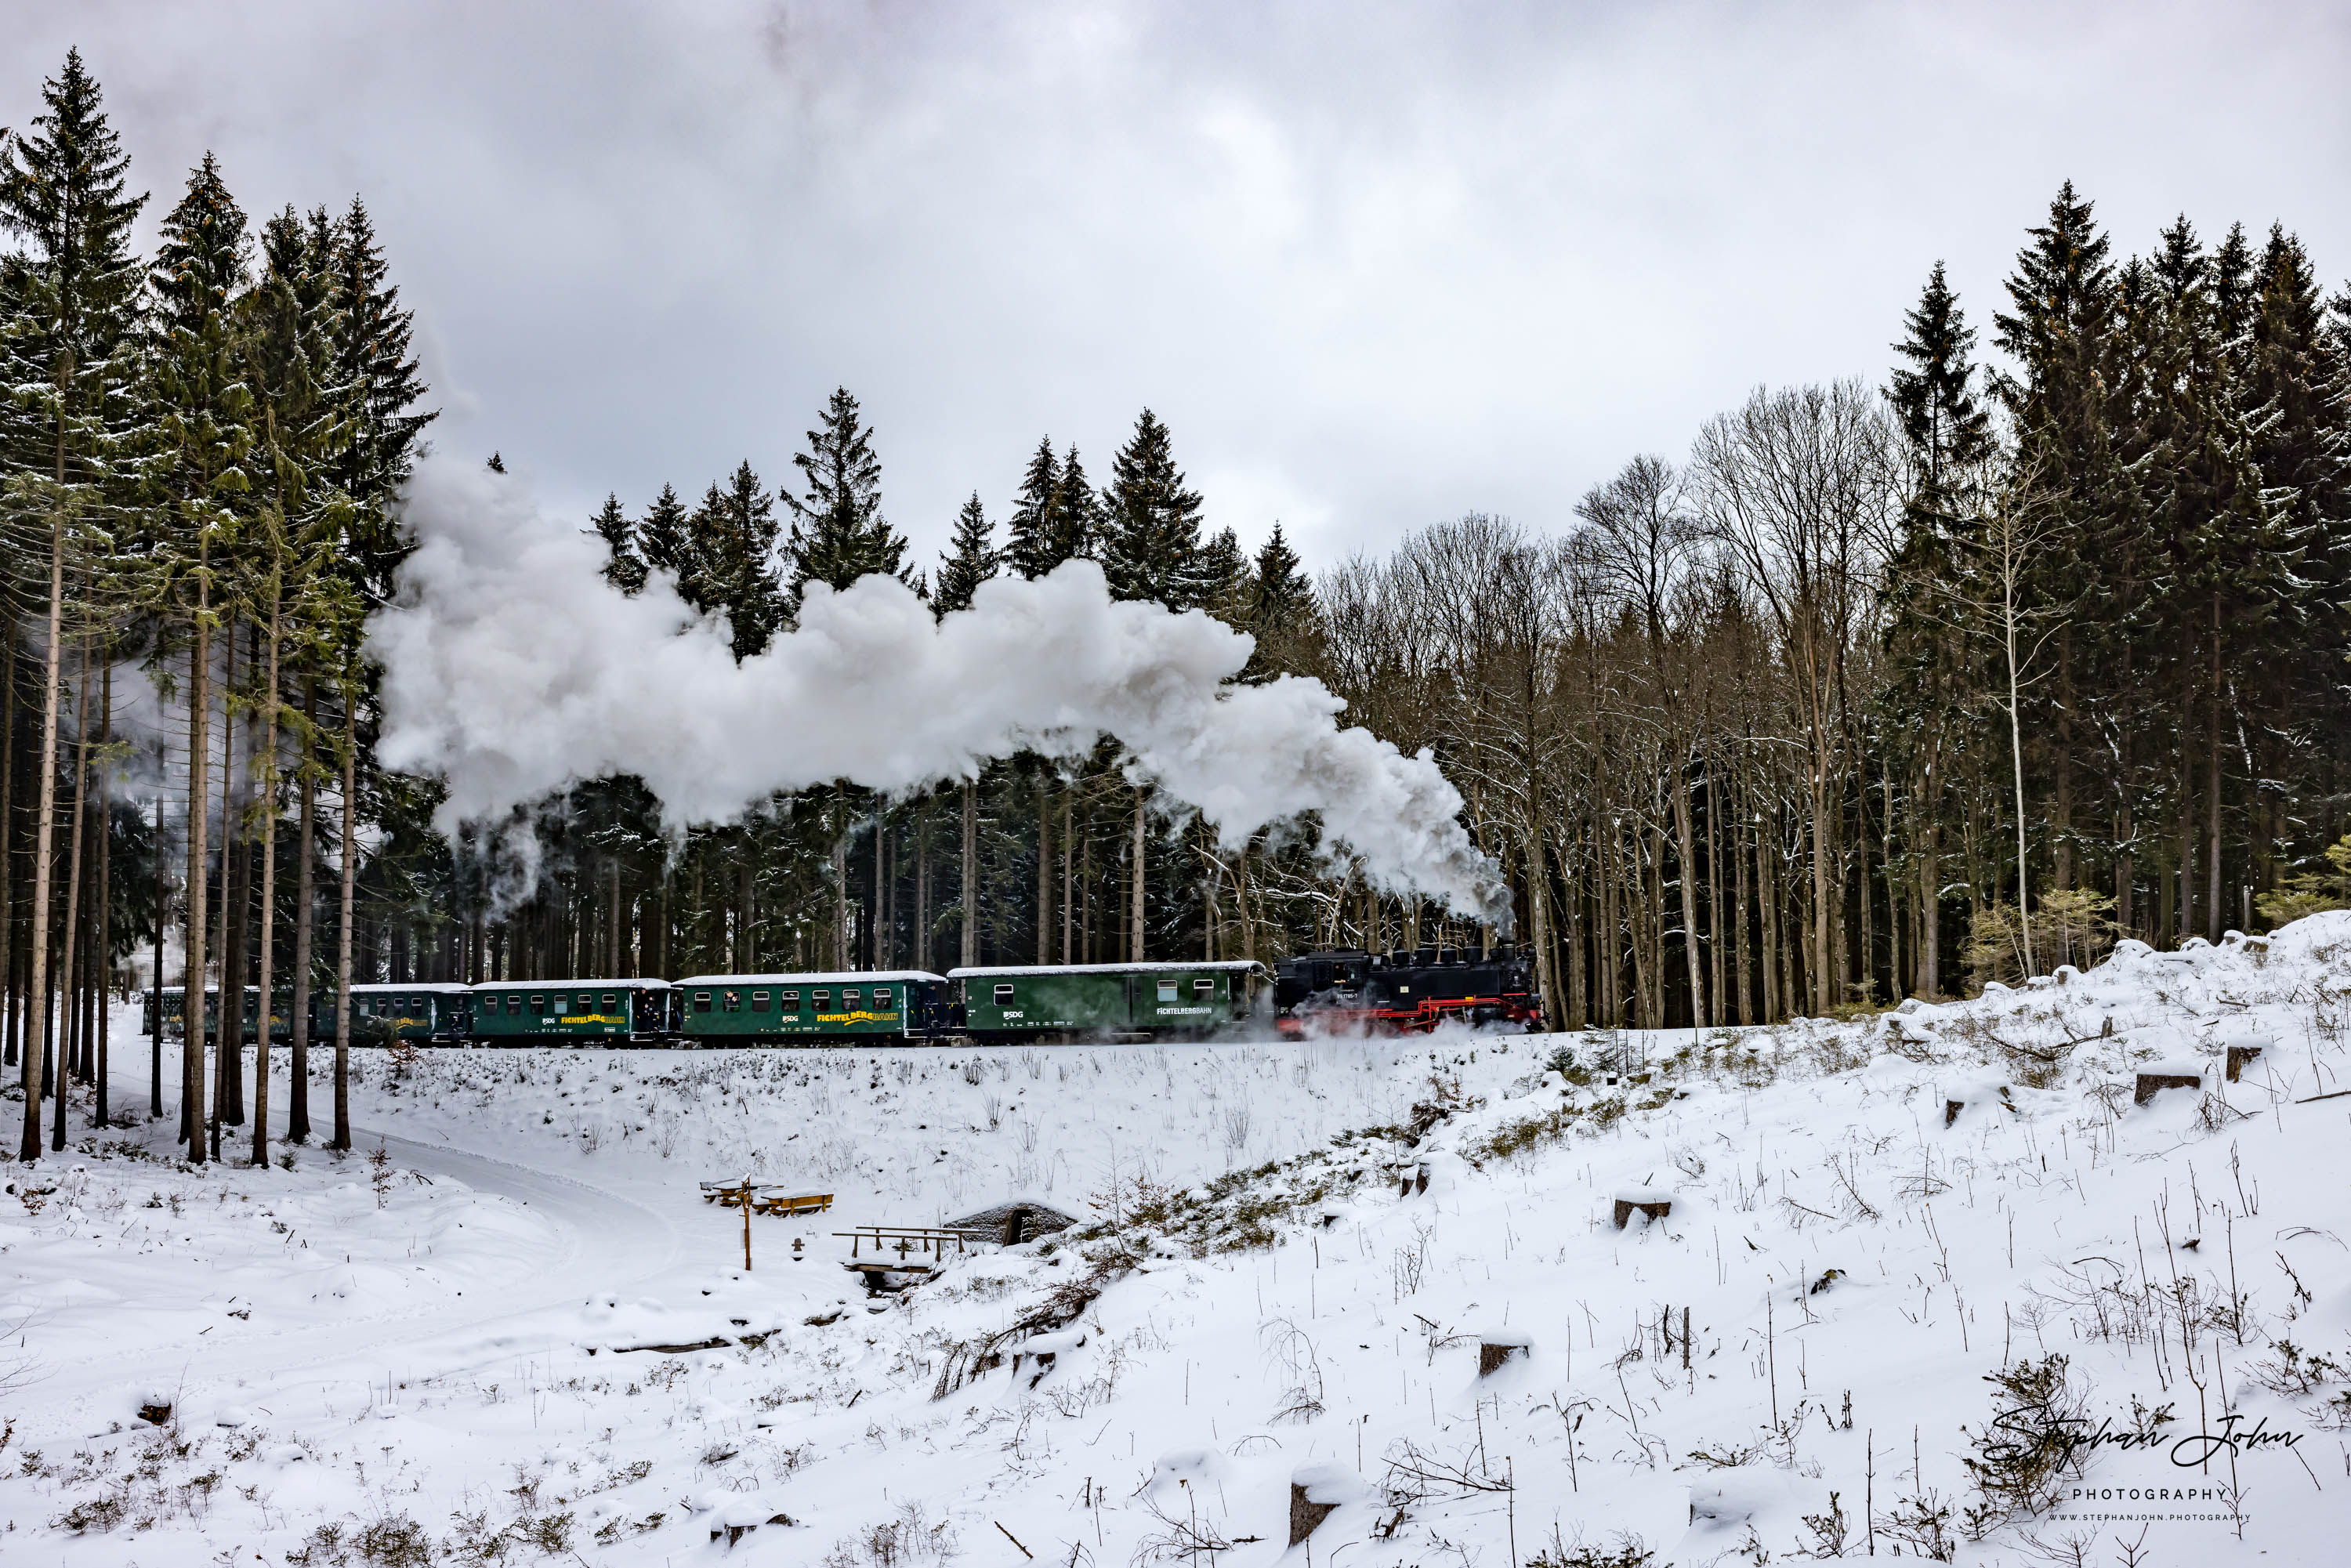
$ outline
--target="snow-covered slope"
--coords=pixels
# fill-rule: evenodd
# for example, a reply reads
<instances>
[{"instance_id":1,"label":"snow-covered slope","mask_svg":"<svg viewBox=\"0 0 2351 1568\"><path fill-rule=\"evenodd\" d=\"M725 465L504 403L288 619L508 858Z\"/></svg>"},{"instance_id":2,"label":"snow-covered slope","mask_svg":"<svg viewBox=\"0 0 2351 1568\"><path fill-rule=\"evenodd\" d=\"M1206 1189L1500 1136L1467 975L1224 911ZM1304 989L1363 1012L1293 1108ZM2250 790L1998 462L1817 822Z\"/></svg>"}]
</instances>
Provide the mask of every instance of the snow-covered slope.
<instances>
[{"instance_id":1,"label":"snow-covered slope","mask_svg":"<svg viewBox=\"0 0 2351 1568\"><path fill-rule=\"evenodd\" d=\"M2331 1563L2351 1518L2351 915L2326 915L2260 940L2161 956L2130 945L2096 972L1858 1022L1670 1035L986 1051L427 1053L406 1071L371 1057L354 1098L359 1155L298 1150L291 1168L179 1168L163 1123L23 1170L0 1223L0 1312L23 1322L0 1500L8 1549L67 1562L739 1562L799 1563L1226 1562L1691 1563L1844 1552L2109 1562L2145 1528L2139 1563ZM841 1264L852 1224L928 1224L1018 1194L1081 1216L1081 1230L1011 1249L977 1249L903 1297L869 1302ZM695 1180L742 1176L837 1194L829 1215L754 1220L755 1269L743 1270L738 1217L699 1202ZM2139 1071L2158 1065L2198 1081L2134 1103Z\"/></svg>"}]
</instances>

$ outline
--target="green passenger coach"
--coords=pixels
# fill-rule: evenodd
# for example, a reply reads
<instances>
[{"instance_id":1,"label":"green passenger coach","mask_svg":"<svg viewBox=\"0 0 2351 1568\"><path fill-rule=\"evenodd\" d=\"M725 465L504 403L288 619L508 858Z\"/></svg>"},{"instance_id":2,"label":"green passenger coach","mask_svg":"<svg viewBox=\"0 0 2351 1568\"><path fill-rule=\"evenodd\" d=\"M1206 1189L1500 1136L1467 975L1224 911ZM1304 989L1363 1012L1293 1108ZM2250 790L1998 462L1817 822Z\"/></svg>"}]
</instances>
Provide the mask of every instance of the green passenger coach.
<instances>
[{"instance_id":1,"label":"green passenger coach","mask_svg":"<svg viewBox=\"0 0 2351 1568\"><path fill-rule=\"evenodd\" d=\"M650 1043L664 1040L674 1032L674 988L664 980L575 978L480 985L473 988L473 1036L477 1044L491 1045L583 1041Z\"/></svg>"},{"instance_id":2,"label":"green passenger coach","mask_svg":"<svg viewBox=\"0 0 2351 1568\"><path fill-rule=\"evenodd\" d=\"M363 1044L382 1044L393 1040L417 1044L450 1044L464 1040L472 988L455 983L407 982L399 984L363 983L351 986L352 1040ZM315 992L311 1040L332 1040L335 1026L335 991L329 986Z\"/></svg>"},{"instance_id":3,"label":"green passenger coach","mask_svg":"<svg viewBox=\"0 0 2351 1568\"><path fill-rule=\"evenodd\" d=\"M682 1008L681 1034L694 1042L903 1038L920 1031L925 989L946 985L942 977L925 971L863 972L695 976L675 982Z\"/></svg>"},{"instance_id":4,"label":"green passenger coach","mask_svg":"<svg viewBox=\"0 0 2351 1568\"><path fill-rule=\"evenodd\" d=\"M1200 962L968 967L951 969L948 978L961 986L964 1024L972 1036L1069 1034L1119 1036L1207 1033L1248 1016L1251 980L1264 974L1264 966L1253 960Z\"/></svg>"}]
</instances>

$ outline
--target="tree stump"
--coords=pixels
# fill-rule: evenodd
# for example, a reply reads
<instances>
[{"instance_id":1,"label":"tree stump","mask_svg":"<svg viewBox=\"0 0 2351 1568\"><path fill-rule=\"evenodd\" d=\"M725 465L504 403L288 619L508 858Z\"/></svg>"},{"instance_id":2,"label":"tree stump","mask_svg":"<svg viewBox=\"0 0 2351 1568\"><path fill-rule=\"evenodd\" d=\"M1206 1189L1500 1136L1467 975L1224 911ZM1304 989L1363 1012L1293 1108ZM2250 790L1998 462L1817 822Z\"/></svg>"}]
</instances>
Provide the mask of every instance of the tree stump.
<instances>
[{"instance_id":1,"label":"tree stump","mask_svg":"<svg viewBox=\"0 0 2351 1568\"><path fill-rule=\"evenodd\" d=\"M2181 1088L2197 1089L2202 1085L2201 1064L2184 1062L2162 1062L2137 1073L2134 1098L2135 1105L2145 1105L2164 1091Z\"/></svg>"},{"instance_id":2,"label":"tree stump","mask_svg":"<svg viewBox=\"0 0 2351 1568\"><path fill-rule=\"evenodd\" d=\"M1293 1548L1304 1542L1339 1505L1334 1502L1311 1500L1309 1485L1294 1481L1290 1488L1289 1545Z\"/></svg>"},{"instance_id":3,"label":"tree stump","mask_svg":"<svg viewBox=\"0 0 2351 1568\"><path fill-rule=\"evenodd\" d=\"M1660 1221L1669 1216L1673 1206L1671 1197L1663 1193L1628 1191L1618 1195L1614 1200L1613 1213L1614 1227L1621 1231L1626 1228L1635 1211L1650 1221Z\"/></svg>"},{"instance_id":4,"label":"tree stump","mask_svg":"<svg viewBox=\"0 0 2351 1568\"><path fill-rule=\"evenodd\" d=\"M2264 1048L2260 1043L2229 1044L2226 1054L2225 1075L2227 1081L2232 1082L2238 1082L2245 1066L2261 1056Z\"/></svg>"},{"instance_id":5,"label":"tree stump","mask_svg":"<svg viewBox=\"0 0 2351 1568\"><path fill-rule=\"evenodd\" d=\"M150 1401L141 1405L138 1412L140 1418L152 1425L161 1426L167 1424L171 1418L172 1411L172 1404L163 1401Z\"/></svg>"},{"instance_id":6,"label":"tree stump","mask_svg":"<svg viewBox=\"0 0 2351 1568\"><path fill-rule=\"evenodd\" d=\"M1944 1110L1943 1123L1947 1128L1954 1124L1964 1107L1964 1102L1958 1099L1947 1099Z\"/></svg>"},{"instance_id":7,"label":"tree stump","mask_svg":"<svg viewBox=\"0 0 2351 1568\"><path fill-rule=\"evenodd\" d=\"M1478 1375L1482 1378L1492 1375L1513 1359L1522 1359L1528 1356L1530 1348L1527 1341L1511 1339L1480 1339Z\"/></svg>"}]
</instances>

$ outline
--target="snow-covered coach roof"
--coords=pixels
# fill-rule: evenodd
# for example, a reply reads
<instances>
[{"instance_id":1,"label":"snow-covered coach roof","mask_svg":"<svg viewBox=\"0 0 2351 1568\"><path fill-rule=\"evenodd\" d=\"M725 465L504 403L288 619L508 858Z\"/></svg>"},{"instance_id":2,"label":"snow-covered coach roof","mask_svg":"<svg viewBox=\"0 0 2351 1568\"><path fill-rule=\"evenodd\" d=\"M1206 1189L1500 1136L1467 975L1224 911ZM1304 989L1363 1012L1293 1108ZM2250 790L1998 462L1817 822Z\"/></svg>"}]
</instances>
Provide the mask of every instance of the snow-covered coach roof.
<instances>
[{"instance_id":1,"label":"snow-covered coach roof","mask_svg":"<svg viewBox=\"0 0 2351 1568\"><path fill-rule=\"evenodd\" d=\"M520 980L485 983L467 988L475 990L504 990L537 988L550 989L610 987L618 988L671 988L673 982L657 978L575 978Z\"/></svg>"},{"instance_id":2,"label":"snow-covered coach roof","mask_svg":"<svg viewBox=\"0 0 2351 1568\"><path fill-rule=\"evenodd\" d=\"M837 984L940 982L946 977L927 971L870 971L852 972L693 976L674 982L676 986L816 985Z\"/></svg>"},{"instance_id":3,"label":"snow-covered coach roof","mask_svg":"<svg viewBox=\"0 0 2351 1568\"><path fill-rule=\"evenodd\" d=\"M352 994L370 993L408 993L471 994L475 988L466 984L441 982L410 982L406 983L356 983L350 988ZM331 994L330 985L325 988Z\"/></svg>"},{"instance_id":4,"label":"snow-covered coach roof","mask_svg":"<svg viewBox=\"0 0 2351 1568\"><path fill-rule=\"evenodd\" d=\"M1057 974L1100 974L1219 971L1240 972L1264 969L1263 962L1254 960L1222 960L1189 962L1144 962L1140 963L956 967L949 970L946 977L1008 977Z\"/></svg>"}]
</instances>

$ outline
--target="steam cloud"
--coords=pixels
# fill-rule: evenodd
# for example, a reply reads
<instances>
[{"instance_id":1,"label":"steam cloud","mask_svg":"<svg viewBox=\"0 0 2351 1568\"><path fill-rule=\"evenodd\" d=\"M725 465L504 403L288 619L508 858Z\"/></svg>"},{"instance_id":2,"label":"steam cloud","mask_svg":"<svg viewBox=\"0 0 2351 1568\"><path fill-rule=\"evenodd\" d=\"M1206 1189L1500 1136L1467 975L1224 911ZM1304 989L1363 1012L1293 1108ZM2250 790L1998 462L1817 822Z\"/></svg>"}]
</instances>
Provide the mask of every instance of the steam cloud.
<instances>
[{"instance_id":1,"label":"steam cloud","mask_svg":"<svg viewBox=\"0 0 2351 1568\"><path fill-rule=\"evenodd\" d=\"M729 821L769 796L841 779L893 794L973 774L985 760L1028 750L1073 757L1111 735L1129 750L1128 775L1200 811L1229 849L1263 826L1318 810L1325 835L1359 857L1373 883L1393 892L1416 892L1508 929L1509 891L1458 821L1462 800L1426 753L1410 758L1364 729L1335 724L1343 704L1317 681L1289 677L1254 687L1221 685L1245 664L1252 641L1207 615L1112 600L1097 566L1076 560L1035 581L1002 577L982 585L973 609L940 619L903 583L872 576L838 593L810 585L796 629L737 664L723 625L697 615L661 576L632 599L602 580L603 545L575 525L544 517L517 479L428 461L409 490L405 517L422 542L402 570L395 602L373 618L369 643L384 671L381 757L386 765L446 779L443 826L496 820L574 781L621 772L641 777L674 826Z\"/></svg>"}]
</instances>

